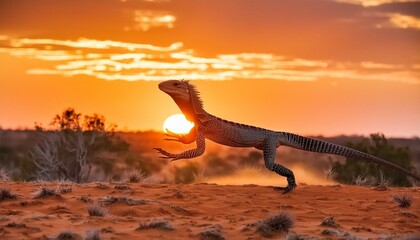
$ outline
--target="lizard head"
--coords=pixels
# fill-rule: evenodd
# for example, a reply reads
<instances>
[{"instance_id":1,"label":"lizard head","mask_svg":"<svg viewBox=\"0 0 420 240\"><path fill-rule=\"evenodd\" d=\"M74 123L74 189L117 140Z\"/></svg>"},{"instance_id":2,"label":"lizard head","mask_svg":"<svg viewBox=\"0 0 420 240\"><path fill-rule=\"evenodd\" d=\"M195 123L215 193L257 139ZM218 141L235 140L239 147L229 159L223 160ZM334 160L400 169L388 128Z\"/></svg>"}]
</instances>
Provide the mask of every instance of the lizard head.
<instances>
[{"instance_id":1,"label":"lizard head","mask_svg":"<svg viewBox=\"0 0 420 240\"><path fill-rule=\"evenodd\" d=\"M169 95L175 102L177 104L188 120L193 121L197 118L197 115L205 113L202 102L199 96L199 92L196 90L195 86L187 81L183 80L179 81L180 80L170 80L162 82L158 85L159 89Z\"/></svg>"},{"instance_id":2,"label":"lizard head","mask_svg":"<svg viewBox=\"0 0 420 240\"><path fill-rule=\"evenodd\" d=\"M171 96L175 101L189 102L190 100L190 92L189 88L188 83L187 81L172 80L168 80L163 82L158 85L159 89L164 92Z\"/></svg>"}]
</instances>

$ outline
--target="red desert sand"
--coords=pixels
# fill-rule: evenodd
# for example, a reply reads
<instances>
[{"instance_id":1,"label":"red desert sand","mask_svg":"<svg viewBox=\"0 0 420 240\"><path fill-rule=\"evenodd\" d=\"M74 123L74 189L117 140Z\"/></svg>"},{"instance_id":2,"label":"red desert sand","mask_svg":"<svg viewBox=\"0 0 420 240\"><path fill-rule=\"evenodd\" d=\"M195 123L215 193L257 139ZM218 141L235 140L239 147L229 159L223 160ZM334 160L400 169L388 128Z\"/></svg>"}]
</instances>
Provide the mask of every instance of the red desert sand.
<instances>
[{"instance_id":1,"label":"red desert sand","mask_svg":"<svg viewBox=\"0 0 420 240\"><path fill-rule=\"evenodd\" d=\"M309 239L349 239L353 237L377 239L420 239L420 187L406 188L390 188L380 191L372 187L350 186L340 185L324 186L300 184L292 193L284 194L268 186L246 185L235 186L210 184L184 184L100 183L75 184L63 182L38 182L32 183L0 182L0 188L5 191L10 190L11 198L5 192L0 200L0 239L99 239L150 239L264 239L268 237L257 230L259 221L263 221L268 217L284 212L293 218L294 224L289 230L289 239L306 239L292 237L314 237ZM392 197L396 195L412 196L412 205L402 209ZM288 237L283 232L275 232L267 238L282 239ZM52 195L48 196L48 190L53 190Z\"/></svg>"}]
</instances>

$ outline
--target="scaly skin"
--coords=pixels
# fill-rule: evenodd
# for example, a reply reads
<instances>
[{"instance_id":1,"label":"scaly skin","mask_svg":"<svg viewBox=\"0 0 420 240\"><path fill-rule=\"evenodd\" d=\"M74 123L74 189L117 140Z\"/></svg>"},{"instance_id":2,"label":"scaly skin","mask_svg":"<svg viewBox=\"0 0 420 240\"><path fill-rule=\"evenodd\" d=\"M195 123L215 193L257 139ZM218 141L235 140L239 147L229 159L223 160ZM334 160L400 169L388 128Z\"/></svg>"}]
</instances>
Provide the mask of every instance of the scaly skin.
<instances>
[{"instance_id":1,"label":"scaly skin","mask_svg":"<svg viewBox=\"0 0 420 240\"><path fill-rule=\"evenodd\" d=\"M363 159L390 167L402 172L412 177L417 180L420 180L418 176L399 166L379 158L353 149L319 140L305 137L290 133L273 131L261 128L229 121L216 117L208 113L204 109L200 97L194 86L187 81L169 80L159 84L160 90L170 95L188 120L194 122L194 126L187 135L183 135L174 133L169 131L165 135L171 137L164 140L177 141L188 144L196 141L197 148L185 151L178 154L170 153L160 148L154 148L164 156L160 157L173 161L184 159L194 158L202 155L205 150L205 138L220 144L235 147L254 147L263 151L265 166L270 170L278 174L287 178L288 185L284 189L285 194L296 187L295 178L293 172L289 169L275 162L276 149L282 145L307 151L333 154L347 157Z\"/></svg>"}]
</instances>

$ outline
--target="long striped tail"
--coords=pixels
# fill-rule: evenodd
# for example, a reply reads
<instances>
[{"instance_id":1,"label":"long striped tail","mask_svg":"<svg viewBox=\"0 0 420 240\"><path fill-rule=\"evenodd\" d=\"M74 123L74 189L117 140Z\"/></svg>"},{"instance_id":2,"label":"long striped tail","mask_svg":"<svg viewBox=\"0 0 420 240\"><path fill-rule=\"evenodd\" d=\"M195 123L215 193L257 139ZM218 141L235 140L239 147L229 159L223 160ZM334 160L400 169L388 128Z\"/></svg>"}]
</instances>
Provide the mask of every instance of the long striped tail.
<instances>
[{"instance_id":1,"label":"long striped tail","mask_svg":"<svg viewBox=\"0 0 420 240\"><path fill-rule=\"evenodd\" d=\"M279 132L280 139L279 140L281 144L295 148L313 152L324 153L338 155L351 158L360 159L372 162L392 168L401 172L419 181L420 177L409 171L395 164L374 156L354 149L331 143L316 139L305 137L298 135L290 133L284 132Z\"/></svg>"}]
</instances>

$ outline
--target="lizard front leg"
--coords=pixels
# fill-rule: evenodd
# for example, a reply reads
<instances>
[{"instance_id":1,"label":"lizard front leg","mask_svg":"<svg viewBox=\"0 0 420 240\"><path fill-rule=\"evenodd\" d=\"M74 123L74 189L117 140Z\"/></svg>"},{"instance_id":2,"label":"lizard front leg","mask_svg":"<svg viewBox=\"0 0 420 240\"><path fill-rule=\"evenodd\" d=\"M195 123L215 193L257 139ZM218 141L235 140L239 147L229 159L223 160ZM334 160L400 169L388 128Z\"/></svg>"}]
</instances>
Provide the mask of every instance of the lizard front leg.
<instances>
[{"instance_id":1,"label":"lizard front leg","mask_svg":"<svg viewBox=\"0 0 420 240\"><path fill-rule=\"evenodd\" d=\"M164 134L166 136L171 137L173 138L166 138L163 140L170 141L178 141L185 144L189 144L195 141L197 136L197 133L195 125L190 131L188 134L179 134L169 131L171 130L165 129L168 132Z\"/></svg>"},{"instance_id":2,"label":"lizard front leg","mask_svg":"<svg viewBox=\"0 0 420 240\"><path fill-rule=\"evenodd\" d=\"M178 154L170 153L160 148L153 148L156 150L161 154L164 156L160 157L161 158L166 159L170 159L171 162L176 160L194 158L200 156L204 153L205 149L205 138L203 132L199 129L197 129L196 137L196 141L197 147L194 149L188 150Z\"/></svg>"}]
</instances>

